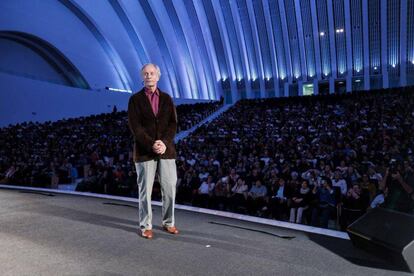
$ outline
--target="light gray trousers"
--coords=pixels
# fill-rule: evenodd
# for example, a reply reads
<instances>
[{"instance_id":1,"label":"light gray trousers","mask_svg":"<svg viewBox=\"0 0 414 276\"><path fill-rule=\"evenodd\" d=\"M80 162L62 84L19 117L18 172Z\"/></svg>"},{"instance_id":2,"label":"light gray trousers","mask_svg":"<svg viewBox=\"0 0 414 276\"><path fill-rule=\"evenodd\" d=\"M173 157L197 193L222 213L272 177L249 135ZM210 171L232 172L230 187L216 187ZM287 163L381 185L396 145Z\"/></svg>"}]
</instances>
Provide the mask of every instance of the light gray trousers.
<instances>
[{"instance_id":1,"label":"light gray trousers","mask_svg":"<svg viewBox=\"0 0 414 276\"><path fill-rule=\"evenodd\" d=\"M152 219L151 198L154 180L158 168L158 175L160 181L163 205L162 206L162 225L169 227L175 225L174 211L176 191L177 175L175 159L160 159L158 160L152 160L144 162L139 162L135 163L137 174L137 181L139 192L139 225L142 230L148 230L152 229Z\"/></svg>"}]
</instances>

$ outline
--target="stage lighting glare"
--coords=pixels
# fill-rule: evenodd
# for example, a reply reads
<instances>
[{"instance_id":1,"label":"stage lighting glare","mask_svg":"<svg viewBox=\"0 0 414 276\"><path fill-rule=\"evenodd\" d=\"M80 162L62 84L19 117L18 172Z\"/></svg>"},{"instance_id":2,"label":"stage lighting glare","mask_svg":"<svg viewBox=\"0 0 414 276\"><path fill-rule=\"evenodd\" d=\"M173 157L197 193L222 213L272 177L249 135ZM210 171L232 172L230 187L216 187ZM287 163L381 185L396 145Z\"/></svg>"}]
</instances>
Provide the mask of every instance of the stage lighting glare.
<instances>
[{"instance_id":1,"label":"stage lighting glare","mask_svg":"<svg viewBox=\"0 0 414 276\"><path fill-rule=\"evenodd\" d=\"M129 93L132 93L132 91L130 90L121 89L108 87L106 87L104 88L110 91L119 92Z\"/></svg>"}]
</instances>

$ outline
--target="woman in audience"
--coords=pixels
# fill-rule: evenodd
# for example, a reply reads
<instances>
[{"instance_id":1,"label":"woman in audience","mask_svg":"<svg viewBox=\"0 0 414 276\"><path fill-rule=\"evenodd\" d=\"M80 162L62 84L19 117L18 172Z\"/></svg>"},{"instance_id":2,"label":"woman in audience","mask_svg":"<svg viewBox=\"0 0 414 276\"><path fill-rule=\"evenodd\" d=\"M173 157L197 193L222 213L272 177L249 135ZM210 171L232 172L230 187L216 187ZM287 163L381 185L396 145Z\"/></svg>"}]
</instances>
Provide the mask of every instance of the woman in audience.
<instances>
[{"instance_id":1,"label":"woman in audience","mask_svg":"<svg viewBox=\"0 0 414 276\"><path fill-rule=\"evenodd\" d=\"M290 216L289 221L293 223L302 223L303 213L303 212L309 208L309 204L311 197L311 190L309 186L309 184L307 180L303 180L301 186L295 192L295 193L292 198L290 208Z\"/></svg>"}]
</instances>

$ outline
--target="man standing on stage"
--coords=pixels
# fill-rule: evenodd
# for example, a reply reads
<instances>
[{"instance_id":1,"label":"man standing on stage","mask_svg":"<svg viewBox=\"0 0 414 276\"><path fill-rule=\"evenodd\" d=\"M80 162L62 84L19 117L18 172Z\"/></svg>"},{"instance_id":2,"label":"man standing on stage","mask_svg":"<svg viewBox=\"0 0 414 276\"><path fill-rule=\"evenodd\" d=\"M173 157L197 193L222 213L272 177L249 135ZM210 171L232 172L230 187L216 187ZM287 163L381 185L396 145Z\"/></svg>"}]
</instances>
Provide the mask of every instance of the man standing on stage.
<instances>
[{"instance_id":1,"label":"man standing on stage","mask_svg":"<svg viewBox=\"0 0 414 276\"><path fill-rule=\"evenodd\" d=\"M175 160L176 156L176 152L174 142L177 126L177 120L176 111L172 99L168 94L163 92L156 86L161 76L159 66L150 63L143 66L141 70L143 81L145 87L140 91L130 97L128 107L128 120L129 126L134 138L134 153L133 155L137 173L137 180L139 191L139 224L142 237L149 239L153 239L152 224L151 196L154 180L157 169L161 186L163 206L162 209L162 225L164 230L172 234L178 234L179 232L175 226L174 212L177 176Z\"/></svg>"}]
</instances>

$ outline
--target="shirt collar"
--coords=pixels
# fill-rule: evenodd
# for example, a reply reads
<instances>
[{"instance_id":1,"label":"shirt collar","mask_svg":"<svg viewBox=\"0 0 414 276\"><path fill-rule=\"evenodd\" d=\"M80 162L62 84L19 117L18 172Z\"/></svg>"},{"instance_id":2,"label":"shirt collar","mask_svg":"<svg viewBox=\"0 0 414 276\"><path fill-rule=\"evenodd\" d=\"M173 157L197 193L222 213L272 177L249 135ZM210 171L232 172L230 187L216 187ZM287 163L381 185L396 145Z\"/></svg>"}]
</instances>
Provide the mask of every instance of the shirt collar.
<instances>
[{"instance_id":1,"label":"shirt collar","mask_svg":"<svg viewBox=\"0 0 414 276\"><path fill-rule=\"evenodd\" d=\"M149 89L145 87L145 93L148 95L152 95L151 89L150 91ZM159 92L158 88L153 92L158 96L159 96Z\"/></svg>"}]
</instances>

